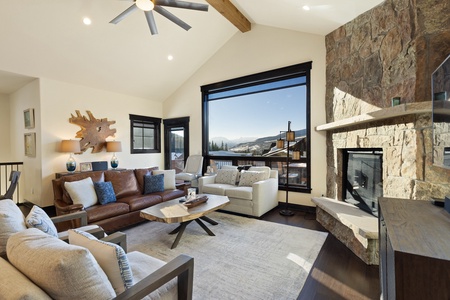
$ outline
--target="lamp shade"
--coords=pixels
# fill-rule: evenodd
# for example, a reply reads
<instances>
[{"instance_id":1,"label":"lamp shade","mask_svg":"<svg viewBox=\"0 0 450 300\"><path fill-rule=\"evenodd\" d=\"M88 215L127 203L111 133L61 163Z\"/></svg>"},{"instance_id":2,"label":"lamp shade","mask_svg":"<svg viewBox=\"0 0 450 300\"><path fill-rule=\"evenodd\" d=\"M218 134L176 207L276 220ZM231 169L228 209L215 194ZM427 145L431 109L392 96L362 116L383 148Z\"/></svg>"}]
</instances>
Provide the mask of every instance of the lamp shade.
<instances>
[{"instance_id":1,"label":"lamp shade","mask_svg":"<svg viewBox=\"0 0 450 300\"><path fill-rule=\"evenodd\" d=\"M293 131L288 130L290 131L286 132L286 140L290 142L295 141L295 132Z\"/></svg>"},{"instance_id":2,"label":"lamp shade","mask_svg":"<svg viewBox=\"0 0 450 300\"><path fill-rule=\"evenodd\" d=\"M284 146L284 140L282 139L278 139L276 143L277 148L282 149Z\"/></svg>"},{"instance_id":3,"label":"lamp shade","mask_svg":"<svg viewBox=\"0 0 450 300\"><path fill-rule=\"evenodd\" d=\"M107 152L120 152L122 151L121 142L119 141L107 141L106 144L106 148Z\"/></svg>"},{"instance_id":4,"label":"lamp shade","mask_svg":"<svg viewBox=\"0 0 450 300\"><path fill-rule=\"evenodd\" d=\"M80 142L77 140L63 140L62 139L60 148L61 152L74 153L80 152L81 151L80 146Z\"/></svg>"}]
</instances>

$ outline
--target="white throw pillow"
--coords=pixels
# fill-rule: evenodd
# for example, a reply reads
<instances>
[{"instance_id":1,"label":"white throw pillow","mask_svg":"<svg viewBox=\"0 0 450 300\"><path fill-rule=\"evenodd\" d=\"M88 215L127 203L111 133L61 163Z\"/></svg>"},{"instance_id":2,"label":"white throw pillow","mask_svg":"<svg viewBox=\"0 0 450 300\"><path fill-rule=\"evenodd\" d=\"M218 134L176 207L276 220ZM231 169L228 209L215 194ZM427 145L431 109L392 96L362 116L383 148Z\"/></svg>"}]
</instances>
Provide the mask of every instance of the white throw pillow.
<instances>
[{"instance_id":1,"label":"white throw pillow","mask_svg":"<svg viewBox=\"0 0 450 300\"><path fill-rule=\"evenodd\" d=\"M69 242L70 244L84 247L88 249L94 257L108 277L116 293L120 294L133 285L133 277L126 253L121 247L115 244L98 240L98 239L89 233L74 229L68 230Z\"/></svg>"},{"instance_id":2,"label":"white throw pillow","mask_svg":"<svg viewBox=\"0 0 450 300\"><path fill-rule=\"evenodd\" d=\"M10 263L42 289L53 299L94 299L98 300L115 298L116 294L106 275L88 249L78 246L68 244L35 228L31 228L14 234L8 239L7 246L7 255Z\"/></svg>"},{"instance_id":3,"label":"white throw pillow","mask_svg":"<svg viewBox=\"0 0 450 300\"><path fill-rule=\"evenodd\" d=\"M17 232L23 231L27 229L25 222L25 218L23 214L17 205L13 201L9 199L0 200L0 256L6 256L6 246L8 238L13 234Z\"/></svg>"},{"instance_id":4,"label":"white throw pillow","mask_svg":"<svg viewBox=\"0 0 450 300\"><path fill-rule=\"evenodd\" d=\"M263 180L269 179L270 177L271 168L267 166L251 166L248 171L257 171L264 172L264 176Z\"/></svg>"},{"instance_id":5,"label":"white throw pillow","mask_svg":"<svg viewBox=\"0 0 450 300\"><path fill-rule=\"evenodd\" d=\"M226 184L235 185L236 181L236 178L238 171L237 169L219 169L216 176L215 181L215 183L219 183Z\"/></svg>"},{"instance_id":6,"label":"white throw pillow","mask_svg":"<svg viewBox=\"0 0 450 300\"><path fill-rule=\"evenodd\" d=\"M265 176L264 172L254 171L242 171L241 174L239 184L239 186L251 186L255 183L259 181L264 180L264 176Z\"/></svg>"},{"instance_id":7,"label":"white throw pillow","mask_svg":"<svg viewBox=\"0 0 450 300\"><path fill-rule=\"evenodd\" d=\"M65 182L64 187L69 194L74 204L82 204L86 208L95 205L98 201L93 182L90 176L82 180L70 182Z\"/></svg>"},{"instance_id":8,"label":"white throw pillow","mask_svg":"<svg viewBox=\"0 0 450 300\"><path fill-rule=\"evenodd\" d=\"M35 205L34 205L25 220L26 226L29 228L36 228L46 233L55 237L58 237L58 232L56 227L50 218L44 210L39 207Z\"/></svg>"},{"instance_id":9,"label":"white throw pillow","mask_svg":"<svg viewBox=\"0 0 450 300\"><path fill-rule=\"evenodd\" d=\"M162 174L164 174L164 190L172 190L176 189L175 182L175 170L171 169L169 170L156 170L152 171L153 175Z\"/></svg>"}]
</instances>

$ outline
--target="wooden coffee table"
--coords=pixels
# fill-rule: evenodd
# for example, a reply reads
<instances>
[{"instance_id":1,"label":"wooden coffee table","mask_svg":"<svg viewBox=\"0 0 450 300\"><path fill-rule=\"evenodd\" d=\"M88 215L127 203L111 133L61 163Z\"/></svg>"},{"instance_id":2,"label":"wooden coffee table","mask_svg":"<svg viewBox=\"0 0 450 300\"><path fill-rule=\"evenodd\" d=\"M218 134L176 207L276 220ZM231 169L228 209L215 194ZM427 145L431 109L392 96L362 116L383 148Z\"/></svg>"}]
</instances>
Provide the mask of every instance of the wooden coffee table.
<instances>
[{"instance_id":1,"label":"wooden coffee table","mask_svg":"<svg viewBox=\"0 0 450 300\"><path fill-rule=\"evenodd\" d=\"M180 204L180 199L184 199L184 197L160 203L140 211L140 216L148 220L166 223L181 223L178 227L169 233L170 234L178 233L172 245L171 249L175 249L182 236L187 225L193 221L197 223L211 236L215 236L214 233L200 220L203 220L213 225L217 225L217 222L207 217L206 214L217 210L225 206L230 202L227 196L212 195L208 194L208 201L197 206L188 209L188 215L171 217L166 217L161 211L161 209L175 205Z\"/></svg>"}]
</instances>

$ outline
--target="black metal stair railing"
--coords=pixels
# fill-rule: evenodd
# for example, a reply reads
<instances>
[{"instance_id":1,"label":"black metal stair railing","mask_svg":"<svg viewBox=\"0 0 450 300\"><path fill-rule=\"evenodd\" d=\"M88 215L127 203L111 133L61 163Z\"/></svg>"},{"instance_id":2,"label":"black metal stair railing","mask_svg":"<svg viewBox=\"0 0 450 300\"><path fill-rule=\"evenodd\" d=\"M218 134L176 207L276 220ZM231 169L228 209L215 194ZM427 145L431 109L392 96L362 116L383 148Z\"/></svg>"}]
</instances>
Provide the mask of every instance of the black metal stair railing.
<instances>
[{"instance_id":1,"label":"black metal stair railing","mask_svg":"<svg viewBox=\"0 0 450 300\"><path fill-rule=\"evenodd\" d=\"M11 170L12 171L18 171L22 172L23 166L23 162L0 162L0 195L1 195L5 194L8 189L10 185L10 180L9 182ZM18 204L20 203L20 183L22 180L22 176L21 176L18 183L17 187L12 198L13 201Z\"/></svg>"}]
</instances>

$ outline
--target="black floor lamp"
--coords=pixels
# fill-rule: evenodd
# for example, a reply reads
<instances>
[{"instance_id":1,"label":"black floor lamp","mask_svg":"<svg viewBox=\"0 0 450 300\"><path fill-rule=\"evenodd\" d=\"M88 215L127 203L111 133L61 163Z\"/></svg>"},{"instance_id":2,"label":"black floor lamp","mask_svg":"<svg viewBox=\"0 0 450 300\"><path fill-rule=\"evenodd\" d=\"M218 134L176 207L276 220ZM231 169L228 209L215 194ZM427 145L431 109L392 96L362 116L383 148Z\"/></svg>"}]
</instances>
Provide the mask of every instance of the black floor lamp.
<instances>
[{"instance_id":1,"label":"black floor lamp","mask_svg":"<svg viewBox=\"0 0 450 300\"><path fill-rule=\"evenodd\" d=\"M295 132L290 129L291 121L288 121L288 130L286 131L280 131L280 137L277 141L277 148L282 149L284 148L285 141L281 138L281 134L284 133L286 138L287 143L286 152L286 184L285 182L286 188L286 198L285 209L280 210L279 214L286 216L290 216L295 215L293 211L289 210L288 196L289 188L289 156L290 142L295 142ZM298 151L294 151L293 154L293 159L297 159L296 160L300 159L300 152Z\"/></svg>"}]
</instances>

